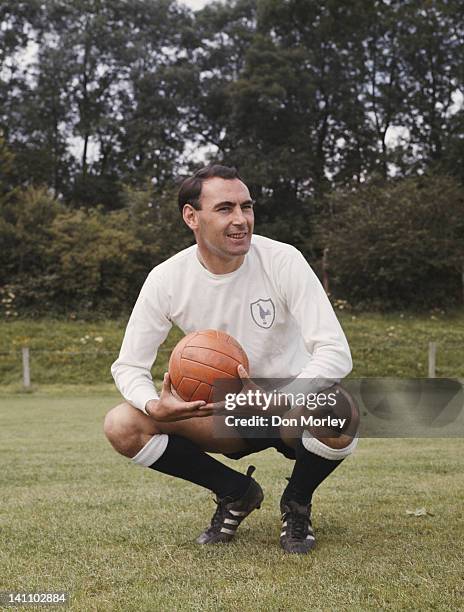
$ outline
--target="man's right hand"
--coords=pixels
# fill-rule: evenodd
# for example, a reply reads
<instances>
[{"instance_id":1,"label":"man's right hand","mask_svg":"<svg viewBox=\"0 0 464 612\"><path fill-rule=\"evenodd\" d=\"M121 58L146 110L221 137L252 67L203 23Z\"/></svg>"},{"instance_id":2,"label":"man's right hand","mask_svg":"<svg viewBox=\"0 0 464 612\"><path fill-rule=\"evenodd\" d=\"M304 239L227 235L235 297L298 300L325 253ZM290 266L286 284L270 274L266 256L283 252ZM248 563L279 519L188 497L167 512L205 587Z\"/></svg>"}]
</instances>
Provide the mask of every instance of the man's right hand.
<instances>
[{"instance_id":1,"label":"man's right hand","mask_svg":"<svg viewBox=\"0 0 464 612\"><path fill-rule=\"evenodd\" d=\"M221 405L212 403L208 404L202 400L186 402L173 395L169 373L164 373L162 391L159 399L154 399L147 402L146 406L146 410L149 415L157 421L166 422L173 422L190 418L211 416Z\"/></svg>"}]
</instances>

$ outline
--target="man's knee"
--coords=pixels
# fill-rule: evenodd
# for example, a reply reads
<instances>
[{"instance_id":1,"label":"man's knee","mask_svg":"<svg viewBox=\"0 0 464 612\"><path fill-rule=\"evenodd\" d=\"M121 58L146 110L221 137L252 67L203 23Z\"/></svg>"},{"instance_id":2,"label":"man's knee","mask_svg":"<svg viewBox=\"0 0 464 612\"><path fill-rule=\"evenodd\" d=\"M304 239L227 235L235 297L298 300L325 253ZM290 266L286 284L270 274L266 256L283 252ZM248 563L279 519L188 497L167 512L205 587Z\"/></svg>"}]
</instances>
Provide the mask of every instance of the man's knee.
<instances>
[{"instance_id":1,"label":"man's knee","mask_svg":"<svg viewBox=\"0 0 464 612\"><path fill-rule=\"evenodd\" d=\"M337 425L312 425L307 422L310 412L303 406L295 407L286 413L287 421L296 425L280 426L280 435L282 439L288 446L296 448L298 442L301 438L305 447L310 437L318 442L311 442L311 445L316 445L322 449L326 447L334 450L333 457L339 456L346 456L352 453L356 447L359 424L359 409L356 401L347 391L339 385L335 385L323 393L336 395L336 403L334 407L313 409L311 413L316 423L324 423L328 416Z\"/></svg>"},{"instance_id":2,"label":"man's knee","mask_svg":"<svg viewBox=\"0 0 464 612\"><path fill-rule=\"evenodd\" d=\"M109 411L105 417L103 427L105 435L115 450L120 453L128 457L133 457L154 434L158 433L152 420L140 411L129 404L124 402Z\"/></svg>"}]
</instances>

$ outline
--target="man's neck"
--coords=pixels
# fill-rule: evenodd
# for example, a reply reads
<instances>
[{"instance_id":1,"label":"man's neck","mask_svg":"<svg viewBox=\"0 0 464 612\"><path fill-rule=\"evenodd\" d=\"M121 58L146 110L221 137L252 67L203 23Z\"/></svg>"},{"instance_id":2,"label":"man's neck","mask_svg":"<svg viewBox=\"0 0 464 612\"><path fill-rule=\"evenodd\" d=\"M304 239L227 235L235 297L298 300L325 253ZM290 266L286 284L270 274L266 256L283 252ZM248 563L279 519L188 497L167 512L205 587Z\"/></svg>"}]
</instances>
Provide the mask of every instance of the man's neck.
<instances>
[{"instance_id":1,"label":"man's neck","mask_svg":"<svg viewBox=\"0 0 464 612\"><path fill-rule=\"evenodd\" d=\"M243 263L245 255L226 259L219 257L208 252L203 252L199 245L198 247L197 256L202 266L212 273L218 275L227 274L236 271Z\"/></svg>"}]
</instances>

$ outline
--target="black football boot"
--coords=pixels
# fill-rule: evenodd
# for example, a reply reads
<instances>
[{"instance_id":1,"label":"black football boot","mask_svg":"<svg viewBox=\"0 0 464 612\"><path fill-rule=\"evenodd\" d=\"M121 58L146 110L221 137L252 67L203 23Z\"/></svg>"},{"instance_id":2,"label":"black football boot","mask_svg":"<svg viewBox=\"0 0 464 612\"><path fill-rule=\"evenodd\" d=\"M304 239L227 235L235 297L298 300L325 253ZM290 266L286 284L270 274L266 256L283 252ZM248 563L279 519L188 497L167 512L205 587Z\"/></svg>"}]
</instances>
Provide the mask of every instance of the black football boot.
<instances>
[{"instance_id":1,"label":"black football boot","mask_svg":"<svg viewBox=\"0 0 464 612\"><path fill-rule=\"evenodd\" d=\"M250 479L250 483L247 490L241 498L234 500L228 497L216 500L217 506L210 525L196 540L198 544L211 544L223 542L229 542L234 536L238 527L245 518L254 510L260 508L264 495L260 486L251 476L255 469L252 465L247 469L247 475Z\"/></svg>"},{"instance_id":2,"label":"black football boot","mask_svg":"<svg viewBox=\"0 0 464 612\"><path fill-rule=\"evenodd\" d=\"M298 504L296 501L282 499L280 505L282 516L282 530L280 536L280 545L287 553L306 554L315 546L315 537L311 522L311 504L305 505Z\"/></svg>"}]
</instances>

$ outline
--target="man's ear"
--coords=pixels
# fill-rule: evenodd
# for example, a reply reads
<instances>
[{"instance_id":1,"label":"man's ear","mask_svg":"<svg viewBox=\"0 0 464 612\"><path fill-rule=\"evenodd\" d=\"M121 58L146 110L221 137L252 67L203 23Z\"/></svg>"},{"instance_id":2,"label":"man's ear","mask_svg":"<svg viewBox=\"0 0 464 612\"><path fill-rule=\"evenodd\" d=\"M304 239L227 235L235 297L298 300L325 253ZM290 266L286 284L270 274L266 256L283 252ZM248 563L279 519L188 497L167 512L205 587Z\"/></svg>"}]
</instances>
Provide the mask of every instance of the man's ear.
<instances>
[{"instance_id":1,"label":"man's ear","mask_svg":"<svg viewBox=\"0 0 464 612\"><path fill-rule=\"evenodd\" d=\"M184 205L182 213L184 221L187 225L192 231L198 228L198 216L197 211L192 205L188 203Z\"/></svg>"}]
</instances>

